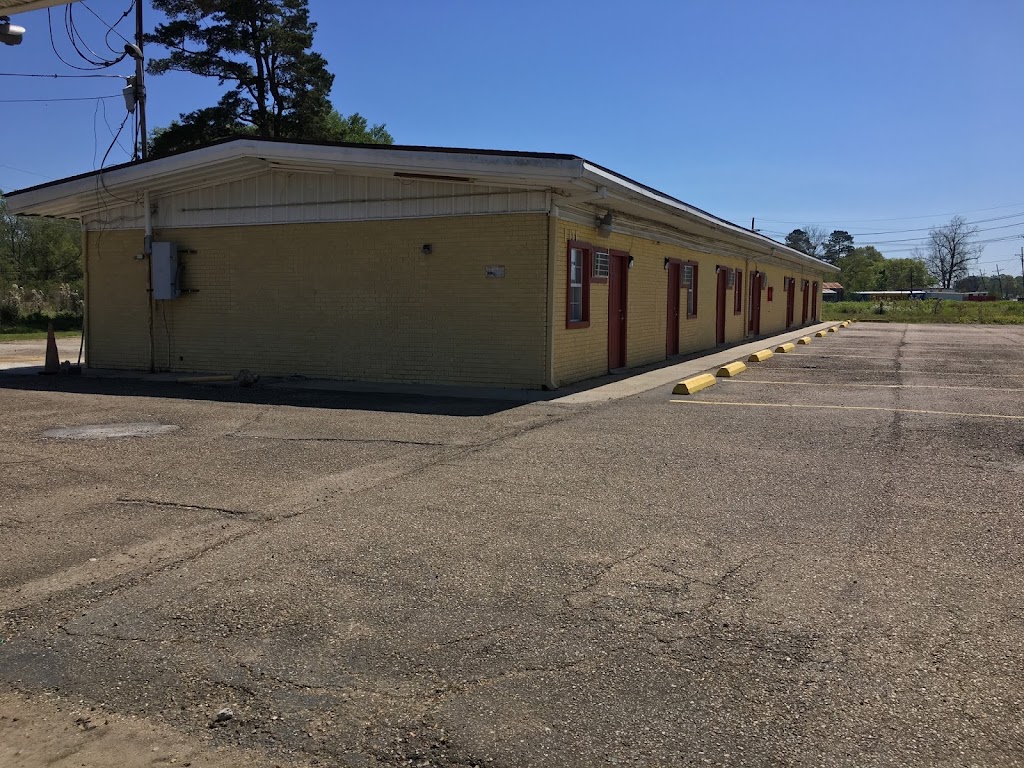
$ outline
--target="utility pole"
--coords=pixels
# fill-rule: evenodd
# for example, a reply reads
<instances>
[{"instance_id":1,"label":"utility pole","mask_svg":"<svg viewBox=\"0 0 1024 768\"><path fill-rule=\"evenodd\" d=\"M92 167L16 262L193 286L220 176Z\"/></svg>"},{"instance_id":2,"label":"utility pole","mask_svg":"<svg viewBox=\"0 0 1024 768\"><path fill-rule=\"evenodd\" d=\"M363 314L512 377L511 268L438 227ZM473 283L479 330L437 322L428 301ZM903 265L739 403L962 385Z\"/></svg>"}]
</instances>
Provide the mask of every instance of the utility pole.
<instances>
[{"instance_id":1,"label":"utility pole","mask_svg":"<svg viewBox=\"0 0 1024 768\"><path fill-rule=\"evenodd\" d=\"M1021 290L1024 291L1024 245L1021 248L1021 257L1022 279ZM1017 293L1019 299L1022 295L1022 293Z\"/></svg>"},{"instance_id":2,"label":"utility pole","mask_svg":"<svg viewBox=\"0 0 1024 768\"><path fill-rule=\"evenodd\" d=\"M999 297L1000 301L1003 297L1003 293L1001 274L999 265L997 263L996 268L998 284Z\"/></svg>"},{"instance_id":3,"label":"utility pole","mask_svg":"<svg viewBox=\"0 0 1024 768\"><path fill-rule=\"evenodd\" d=\"M145 65L143 52L144 36L142 0L135 0L136 14L136 20L135 43L126 42L124 46L125 54L133 58L135 62L135 75L127 79L127 85L123 91L127 110L133 114L138 110L139 143L137 148L142 161L148 157L148 145L146 107L146 92L144 76ZM139 159L138 155L133 153L132 161Z\"/></svg>"},{"instance_id":4,"label":"utility pole","mask_svg":"<svg viewBox=\"0 0 1024 768\"><path fill-rule=\"evenodd\" d=\"M144 79L144 56L143 52L144 40L143 13L143 0L136 0L136 46L138 50L138 56L136 60L136 73L135 77L136 99L139 111L139 122L141 157L144 161L148 156L148 142L146 112L146 93Z\"/></svg>"}]
</instances>

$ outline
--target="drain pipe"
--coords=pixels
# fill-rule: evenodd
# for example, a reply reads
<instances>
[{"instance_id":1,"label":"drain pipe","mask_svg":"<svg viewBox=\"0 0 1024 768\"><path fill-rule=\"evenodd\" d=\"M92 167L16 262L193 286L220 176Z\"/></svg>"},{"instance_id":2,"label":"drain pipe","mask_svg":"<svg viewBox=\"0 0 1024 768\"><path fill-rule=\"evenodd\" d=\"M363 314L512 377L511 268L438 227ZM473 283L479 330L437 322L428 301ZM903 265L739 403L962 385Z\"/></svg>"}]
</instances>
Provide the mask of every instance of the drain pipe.
<instances>
[{"instance_id":1,"label":"drain pipe","mask_svg":"<svg viewBox=\"0 0 1024 768\"><path fill-rule=\"evenodd\" d=\"M154 319L155 312L153 296L152 271L152 250L153 232L150 194L147 188L143 193L144 219L144 241L143 256L146 263L147 275L147 297L149 309L148 315L149 347L149 373L155 373L155 342Z\"/></svg>"}]
</instances>

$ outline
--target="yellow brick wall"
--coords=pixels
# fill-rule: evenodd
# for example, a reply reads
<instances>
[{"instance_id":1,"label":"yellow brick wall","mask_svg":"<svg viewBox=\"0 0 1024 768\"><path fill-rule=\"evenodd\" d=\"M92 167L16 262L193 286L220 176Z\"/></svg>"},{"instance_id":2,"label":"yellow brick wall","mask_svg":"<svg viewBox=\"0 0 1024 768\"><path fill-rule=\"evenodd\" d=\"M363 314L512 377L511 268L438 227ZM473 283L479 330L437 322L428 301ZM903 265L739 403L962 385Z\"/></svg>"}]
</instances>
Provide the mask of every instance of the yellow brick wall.
<instances>
[{"instance_id":1,"label":"yellow brick wall","mask_svg":"<svg viewBox=\"0 0 1024 768\"><path fill-rule=\"evenodd\" d=\"M726 291L726 343L740 342L745 338L748 313L749 274L755 262L730 256L702 253L678 246L617 233L602 238L595 228L559 220L556 227L555 253L560 262L556 265L555 384L561 385L607 373L608 286L600 283L591 285L589 328L566 328L564 306L567 287L567 247L570 240L584 241L601 250L626 251L634 257L634 265L628 274L627 365L631 367L665 360L668 275L664 265L665 258L696 262L698 266L697 295L697 317L686 318L686 293L680 294L679 349L681 355L712 348L716 345L717 266L743 270L743 312L737 315L733 313L734 288ZM762 334L773 321L764 319L778 305L778 301L769 304L762 301ZM783 322L785 305L783 301L781 318Z\"/></svg>"},{"instance_id":2,"label":"yellow brick wall","mask_svg":"<svg viewBox=\"0 0 1024 768\"><path fill-rule=\"evenodd\" d=\"M261 374L522 387L540 387L545 381L546 277L548 225L544 213L387 221L156 230L156 240L170 240L197 253L183 255L183 288L194 290L175 300L155 303L154 332L156 370L233 373L245 367ZM141 248L142 232L89 233L89 366L100 368L149 369L147 278L148 262L132 258ZM487 266L504 266L505 278L486 278ZM432 243L432 255L421 255L423 243Z\"/></svg>"},{"instance_id":3,"label":"yellow brick wall","mask_svg":"<svg viewBox=\"0 0 1024 768\"><path fill-rule=\"evenodd\" d=\"M86 359L89 367L135 370L149 370L149 304L147 292L149 261L135 258L143 251L142 232L89 232L85 238L85 258L87 297L86 316L87 342Z\"/></svg>"},{"instance_id":4,"label":"yellow brick wall","mask_svg":"<svg viewBox=\"0 0 1024 768\"><path fill-rule=\"evenodd\" d=\"M802 314L802 297L801 284L804 279L818 283L818 312L820 317L822 275L804 268L794 267L784 268L771 264L759 264L755 261L750 261L750 270L759 270L767 274L767 284L774 289L772 302L767 301L768 291L762 291L761 316L760 330L762 335L782 333L786 330L786 296L784 286L786 277L793 277L796 281L793 323L791 329L800 327ZM814 322L811 316L813 300L809 299L807 324ZM746 289L749 290L749 277L746 277Z\"/></svg>"}]
</instances>

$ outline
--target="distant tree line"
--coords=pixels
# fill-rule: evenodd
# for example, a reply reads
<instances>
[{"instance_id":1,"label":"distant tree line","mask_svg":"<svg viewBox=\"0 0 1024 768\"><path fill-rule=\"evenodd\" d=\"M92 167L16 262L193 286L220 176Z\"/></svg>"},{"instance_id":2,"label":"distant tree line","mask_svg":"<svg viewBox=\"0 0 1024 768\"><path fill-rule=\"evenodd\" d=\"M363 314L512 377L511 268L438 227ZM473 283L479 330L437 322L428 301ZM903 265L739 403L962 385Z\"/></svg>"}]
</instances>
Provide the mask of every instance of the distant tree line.
<instances>
[{"instance_id":1,"label":"distant tree line","mask_svg":"<svg viewBox=\"0 0 1024 768\"><path fill-rule=\"evenodd\" d=\"M965 284L975 285L980 278L971 278L970 272L983 248L975 242L979 230L960 216L955 216L947 225L930 229L925 245L914 250L910 258L887 258L872 245L856 247L853 235L844 230L829 231L814 225L794 230L785 237L785 245L839 267L841 271L839 279L847 293L875 290L914 290L927 287L955 288L961 290L986 290L986 288L965 288ZM1001 295L1019 294L1013 278L1007 277L1007 282L996 287Z\"/></svg>"},{"instance_id":2,"label":"distant tree line","mask_svg":"<svg viewBox=\"0 0 1024 768\"><path fill-rule=\"evenodd\" d=\"M78 222L53 219L15 216L9 213L5 200L0 193L0 328L30 322L41 322L43 318L60 316L81 317L83 272L81 259L80 230Z\"/></svg>"}]
</instances>

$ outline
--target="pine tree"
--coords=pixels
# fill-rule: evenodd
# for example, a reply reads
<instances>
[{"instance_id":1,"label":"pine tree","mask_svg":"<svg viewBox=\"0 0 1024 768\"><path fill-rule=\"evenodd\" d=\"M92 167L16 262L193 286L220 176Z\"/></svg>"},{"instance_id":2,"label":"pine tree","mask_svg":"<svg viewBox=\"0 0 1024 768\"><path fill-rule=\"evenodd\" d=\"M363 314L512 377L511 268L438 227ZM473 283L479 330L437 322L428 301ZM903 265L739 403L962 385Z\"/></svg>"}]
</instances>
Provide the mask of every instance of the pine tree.
<instances>
[{"instance_id":1,"label":"pine tree","mask_svg":"<svg viewBox=\"0 0 1024 768\"><path fill-rule=\"evenodd\" d=\"M360 125L357 114L343 119L333 108L329 96L334 79L323 56L311 50L316 24L309 20L308 0L152 0L152 6L166 15L169 22L159 25L145 40L166 48L168 56L151 60L147 70L156 76L173 70L214 78L229 88L216 105L183 114L168 127L154 132L151 153L158 155L191 148L227 135L246 134L269 138L360 141L391 144L392 139L382 124L367 128L361 117L362 133L352 129Z\"/></svg>"}]
</instances>

